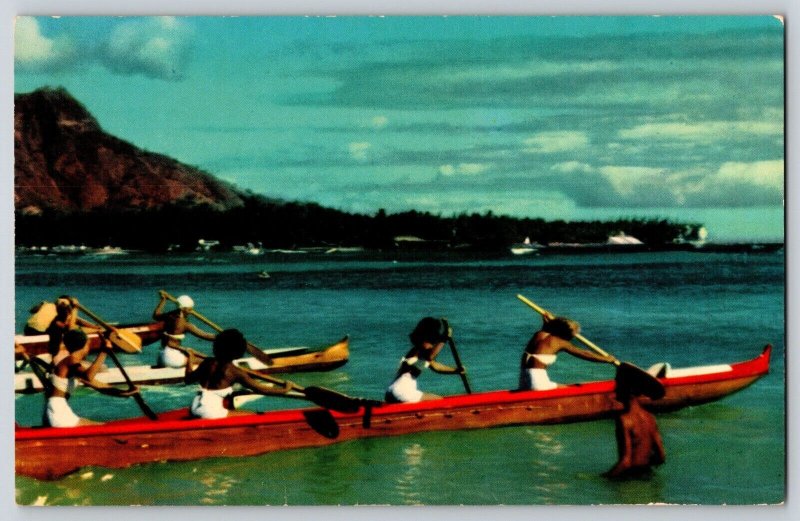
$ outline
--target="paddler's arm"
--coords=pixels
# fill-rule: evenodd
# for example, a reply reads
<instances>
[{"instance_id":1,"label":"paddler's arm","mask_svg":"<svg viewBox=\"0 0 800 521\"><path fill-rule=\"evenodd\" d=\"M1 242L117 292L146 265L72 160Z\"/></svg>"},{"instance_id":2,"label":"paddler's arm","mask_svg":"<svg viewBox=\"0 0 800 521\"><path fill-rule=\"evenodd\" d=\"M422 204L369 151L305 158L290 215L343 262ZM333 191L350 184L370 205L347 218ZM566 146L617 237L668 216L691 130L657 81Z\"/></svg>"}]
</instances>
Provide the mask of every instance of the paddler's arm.
<instances>
[{"instance_id":1,"label":"paddler's arm","mask_svg":"<svg viewBox=\"0 0 800 521\"><path fill-rule=\"evenodd\" d=\"M438 355L444 346L444 342L440 342L431 350L429 355L430 359L428 360L430 369L437 373L444 374L458 374L461 372L458 368L452 367L439 363L435 359Z\"/></svg>"},{"instance_id":2,"label":"paddler's arm","mask_svg":"<svg viewBox=\"0 0 800 521\"><path fill-rule=\"evenodd\" d=\"M161 298L159 302L153 312L152 317L154 320L159 321L163 320L164 318L161 313L165 304L167 300L166 294L161 290L159 294Z\"/></svg>"},{"instance_id":3,"label":"paddler's arm","mask_svg":"<svg viewBox=\"0 0 800 521\"><path fill-rule=\"evenodd\" d=\"M435 361L431 361L429 366L434 372L442 374L460 374L462 371L458 368L448 366Z\"/></svg>"},{"instance_id":4,"label":"paddler's arm","mask_svg":"<svg viewBox=\"0 0 800 521\"><path fill-rule=\"evenodd\" d=\"M100 351L95 359L89 367L84 371L84 377L91 382L102 367L106 357L106 350ZM110 343L107 343L106 348L111 349Z\"/></svg>"},{"instance_id":5,"label":"paddler's arm","mask_svg":"<svg viewBox=\"0 0 800 521\"><path fill-rule=\"evenodd\" d=\"M614 363L615 359L609 356L605 356L580 348L569 342L559 339L561 340L560 345L561 350L564 350L577 357L585 360L606 363Z\"/></svg>"},{"instance_id":6,"label":"paddler's arm","mask_svg":"<svg viewBox=\"0 0 800 521\"><path fill-rule=\"evenodd\" d=\"M238 368L234 368L237 381L247 388L256 392L257 393L267 395L284 395L293 390L293 387L291 383L287 381L284 386L280 386L264 383L250 376Z\"/></svg>"},{"instance_id":7,"label":"paddler's arm","mask_svg":"<svg viewBox=\"0 0 800 521\"><path fill-rule=\"evenodd\" d=\"M202 330L190 322L187 321L186 326L186 330L195 336L206 340L213 341L216 337L216 335Z\"/></svg>"}]
</instances>

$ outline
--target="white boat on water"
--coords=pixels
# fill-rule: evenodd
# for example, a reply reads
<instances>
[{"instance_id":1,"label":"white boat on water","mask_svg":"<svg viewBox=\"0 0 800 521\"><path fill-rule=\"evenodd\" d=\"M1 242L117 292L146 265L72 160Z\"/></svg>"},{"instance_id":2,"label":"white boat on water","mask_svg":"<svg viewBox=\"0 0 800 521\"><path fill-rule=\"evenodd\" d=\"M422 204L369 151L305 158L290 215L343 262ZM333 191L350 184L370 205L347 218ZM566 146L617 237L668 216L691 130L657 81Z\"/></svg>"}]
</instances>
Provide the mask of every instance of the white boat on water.
<instances>
[{"instance_id":1,"label":"white boat on water","mask_svg":"<svg viewBox=\"0 0 800 521\"><path fill-rule=\"evenodd\" d=\"M538 251L540 244L532 243L529 237L526 237L523 242L512 245L510 249L512 254L518 255L522 255L534 253Z\"/></svg>"},{"instance_id":2,"label":"white boat on water","mask_svg":"<svg viewBox=\"0 0 800 521\"><path fill-rule=\"evenodd\" d=\"M96 249L91 252L92 255L100 256L117 255L124 255L129 253L120 247L104 246L104 247Z\"/></svg>"},{"instance_id":3,"label":"white boat on water","mask_svg":"<svg viewBox=\"0 0 800 521\"><path fill-rule=\"evenodd\" d=\"M623 232L621 232L616 235L609 236L607 240L607 244L612 245L643 245L644 243L635 237L628 235Z\"/></svg>"}]
</instances>

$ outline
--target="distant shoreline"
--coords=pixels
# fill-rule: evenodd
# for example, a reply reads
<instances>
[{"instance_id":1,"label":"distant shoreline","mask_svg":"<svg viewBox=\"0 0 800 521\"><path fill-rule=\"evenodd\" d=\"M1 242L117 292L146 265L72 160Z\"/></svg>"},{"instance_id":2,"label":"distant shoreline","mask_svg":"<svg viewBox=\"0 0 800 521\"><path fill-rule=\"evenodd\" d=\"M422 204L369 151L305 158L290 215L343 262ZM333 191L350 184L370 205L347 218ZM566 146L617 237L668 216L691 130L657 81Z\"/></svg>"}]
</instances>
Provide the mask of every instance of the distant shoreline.
<instances>
[{"instance_id":1,"label":"distant shoreline","mask_svg":"<svg viewBox=\"0 0 800 521\"><path fill-rule=\"evenodd\" d=\"M776 253L785 248L784 242L739 242L694 244L690 243L658 244L654 245L642 244L619 245L598 243L542 245L524 254L513 254L510 248L500 249L481 249L465 247L451 247L447 245L418 243L412 245L386 249L354 247L322 247L314 246L285 249L264 249L254 253L247 250L214 249L155 253L137 250L124 250L120 248L93 248L77 246L66 246L50 248L28 247L17 247L15 255L29 257L84 257L114 259L124 259L131 255L154 255L170 257L199 255L206 256L236 257L244 259L281 259L294 258L298 260L305 258L378 258L400 256L432 255L436 257L449 256L462 256L482 258L494 258L523 259L529 257L557 255L619 254L666 252L725 253Z\"/></svg>"}]
</instances>

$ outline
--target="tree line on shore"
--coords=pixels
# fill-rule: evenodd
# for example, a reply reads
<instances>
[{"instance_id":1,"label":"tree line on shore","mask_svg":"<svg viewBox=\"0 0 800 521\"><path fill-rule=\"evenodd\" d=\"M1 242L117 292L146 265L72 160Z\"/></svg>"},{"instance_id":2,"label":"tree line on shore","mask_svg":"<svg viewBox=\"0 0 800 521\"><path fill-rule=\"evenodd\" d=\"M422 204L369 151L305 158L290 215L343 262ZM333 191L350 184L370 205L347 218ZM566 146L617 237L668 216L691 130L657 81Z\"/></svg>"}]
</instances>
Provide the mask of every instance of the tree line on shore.
<instances>
[{"instance_id":1,"label":"tree line on shore","mask_svg":"<svg viewBox=\"0 0 800 521\"><path fill-rule=\"evenodd\" d=\"M287 203L270 201L258 196L248 196L242 206L226 210L217 210L207 206L176 204L148 210L98 210L70 213L47 211L34 215L16 212L15 233L16 245L24 247L75 244L97 247L108 245L160 253L176 247L192 250L200 239L218 240L222 248L249 243L259 243L268 248L289 248L323 246L357 246L369 249L390 249L396 247L396 238L402 236L422 239L426 244L483 251L500 251L527 238L536 243L604 243L610 235L622 232L636 237L647 244L668 244L676 240L695 240L701 224L672 222L665 219L622 219L606 221L548 221L538 218L515 218L491 213L468 213L446 216L412 210L398 213L388 213L382 209L373 215L350 213L324 207L314 203Z\"/></svg>"}]
</instances>

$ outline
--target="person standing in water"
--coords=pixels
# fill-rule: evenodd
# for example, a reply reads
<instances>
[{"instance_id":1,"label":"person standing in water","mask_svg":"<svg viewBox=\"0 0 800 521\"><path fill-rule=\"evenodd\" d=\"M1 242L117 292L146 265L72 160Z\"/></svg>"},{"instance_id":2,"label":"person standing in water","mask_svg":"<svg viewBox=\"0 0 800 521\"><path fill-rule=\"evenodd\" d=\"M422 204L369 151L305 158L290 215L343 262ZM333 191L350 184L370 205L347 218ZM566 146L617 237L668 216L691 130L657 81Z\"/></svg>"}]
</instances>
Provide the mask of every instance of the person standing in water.
<instances>
[{"instance_id":1,"label":"person standing in water","mask_svg":"<svg viewBox=\"0 0 800 521\"><path fill-rule=\"evenodd\" d=\"M666 460L666 455L662 437L659 431L654 415L645 409L639 401L640 392L635 385L627 381L618 374L616 380L616 399L624 406L615 419L615 430L618 452L618 462L603 475L610 478L627 478L646 477L651 471L653 466L662 465Z\"/></svg>"},{"instance_id":2,"label":"person standing in water","mask_svg":"<svg viewBox=\"0 0 800 521\"><path fill-rule=\"evenodd\" d=\"M164 291L160 291L159 294L161 298L152 315L154 320L165 322L161 342L162 346L159 352L156 366L163 367L181 368L187 364L187 356L180 350L174 348L181 347L182 341L188 332L199 338L211 341L215 339L216 335L206 332L189 322L189 315L194 306L194 301L187 295L183 295L177 298L177 309L167 312L161 312L168 298Z\"/></svg>"}]
</instances>

